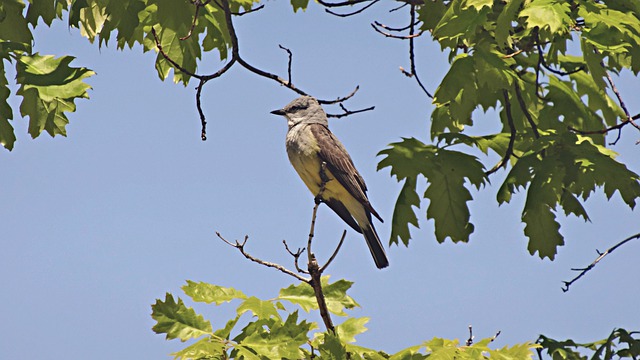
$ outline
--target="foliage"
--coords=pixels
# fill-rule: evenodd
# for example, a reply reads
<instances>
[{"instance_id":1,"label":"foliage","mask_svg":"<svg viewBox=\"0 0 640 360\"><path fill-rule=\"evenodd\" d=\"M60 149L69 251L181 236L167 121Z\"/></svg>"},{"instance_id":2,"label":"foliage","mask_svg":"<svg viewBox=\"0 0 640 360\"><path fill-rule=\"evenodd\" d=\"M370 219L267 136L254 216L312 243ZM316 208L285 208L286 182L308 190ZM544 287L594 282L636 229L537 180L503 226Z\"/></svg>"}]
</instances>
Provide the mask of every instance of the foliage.
<instances>
[{"instance_id":1,"label":"foliage","mask_svg":"<svg viewBox=\"0 0 640 360\"><path fill-rule=\"evenodd\" d=\"M552 359L581 360L595 360L619 358L630 358L637 359L640 355L640 332L630 332L624 329L614 329L607 338L595 342L580 344L576 343L572 340L558 341L541 335L537 342L542 347L538 349L539 355L543 348L547 353ZM580 354L576 349L583 348L591 353L590 357Z\"/></svg>"},{"instance_id":2,"label":"foliage","mask_svg":"<svg viewBox=\"0 0 640 360\"><path fill-rule=\"evenodd\" d=\"M168 340L177 339L191 342L185 348L172 354L175 359L253 359L396 359L484 359L488 356L498 359L532 359L532 350L539 345L526 343L500 349L490 349L491 337L470 345L460 345L458 340L435 338L392 354L355 345L355 337L367 330L365 326L369 319L365 317L357 318L349 316L346 311L358 305L347 293L352 283L342 280L330 284L328 277L323 277L322 281L331 313L345 318L334 333L320 331L317 323L302 319L299 310L290 310L298 304L305 312L319 309L311 286L305 283L281 289L279 296L266 300L250 297L238 290L200 282L189 281L181 288L192 301L220 306L226 303L237 302L235 317L222 324L219 329L213 330L212 323L196 313L194 309L186 306L182 299L166 294L165 299L156 301L152 308L152 316L156 323L153 329L156 333L164 334Z\"/></svg>"}]
</instances>

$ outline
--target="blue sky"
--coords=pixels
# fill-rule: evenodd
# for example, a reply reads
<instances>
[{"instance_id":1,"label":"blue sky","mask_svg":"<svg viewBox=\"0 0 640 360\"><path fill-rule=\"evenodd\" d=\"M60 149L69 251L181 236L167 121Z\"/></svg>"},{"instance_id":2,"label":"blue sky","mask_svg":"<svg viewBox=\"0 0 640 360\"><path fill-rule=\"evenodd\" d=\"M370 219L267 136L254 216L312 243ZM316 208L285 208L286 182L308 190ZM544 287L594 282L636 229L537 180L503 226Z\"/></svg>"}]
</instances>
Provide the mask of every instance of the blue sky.
<instances>
[{"instance_id":1,"label":"blue sky","mask_svg":"<svg viewBox=\"0 0 640 360\"><path fill-rule=\"evenodd\" d=\"M215 237L215 230L232 240L250 236L247 250L258 257L293 267L281 244L284 238L293 247L304 247L314 200L287 161L284 145L286 121L269 113L293 100L297 95L273 82L236 67L220 79L208 83L203 92L203 106L209 122L207 142L200 141L200 126L194 99L195 82L187 87L158 80L153 64L155 54L96 47L59 21L53 30L40 25L35 32L36 49L43 54L75 55L74 65L92 68L98 74L89 80L91 100L77 102L78 111L72 115L67 137L29 139L26 119L13 120L18 139L13 152L0 151L0 229L0 287L2 291L0 346L2 357L43 359L78 358L109 359L118 358L159 359L184 346L176 341L168 342L151 331L150 305L169 291L179 296L186 279L236 287L249 295L270 299L295 279L251 263ZM553 262L528 255L520 217L525 194L518 194L511 203L498 207L494 196L506 173L503 169L491 177L492 184L472 194L471 213L476 229L469 244L436 243L424 202L410 248L394 246L389 249L390 268L377 271L361 236L349 230L344 248L329 270L332 279L344 278L355 282L350 294L362 305L351 314L370 317L369 331L358 337L359 344L391 352L436 337L467 339L467 326L472 323L476 338L490 337L501 330L496 346L535 340L540 333L553 337L588 341L603 338L616 327L640 329L637 242L631 242L611 255L567 293L561 291L561 281L574 277L569 268L588 265L600 251L639 231L637 214L628 209L616 194L609 202L600 191L585 204L593 222L560 217L566 244ZM332 130L346 146L369 187L369 198L386 222L376 226L383 239L389 239L391 214L400 186L386 169L376 173L376 153L400 138L413 136L428 142L429 115L433 107L414 82L401 74L398 66L408 68L407 43L378 35L369 25L374 19L393 26L405 25L405 16L379 5L350 19L333 18L313 3L307 12L293 14L287 2L269 2L262 11L235 19L243 57L253 65L285 76L287 58L278 43L293 50L293 83L321 99L345 96L358 84L361 91L346 105L353 109L375 105L375 111L330 121ZM433 91L447 70L446 56L426 35L418 43L418 70L428 88ZM321 207L315 240L317 256L328 258L346 225L326 207ZM640 135L629 127L614 148L633 171L640 171L636 142ZM617 83L633 114L640 112L632 97L640 91L638 80L626 72ZM196 307L219 328L232 316L234 306ZM492 114L477 115L478 133L496 130ZM209 54L202 65L202 72L217 71L216 54ZM11 103L17 115L19 102L14 98Z\"/></svg>"}]
</instances>

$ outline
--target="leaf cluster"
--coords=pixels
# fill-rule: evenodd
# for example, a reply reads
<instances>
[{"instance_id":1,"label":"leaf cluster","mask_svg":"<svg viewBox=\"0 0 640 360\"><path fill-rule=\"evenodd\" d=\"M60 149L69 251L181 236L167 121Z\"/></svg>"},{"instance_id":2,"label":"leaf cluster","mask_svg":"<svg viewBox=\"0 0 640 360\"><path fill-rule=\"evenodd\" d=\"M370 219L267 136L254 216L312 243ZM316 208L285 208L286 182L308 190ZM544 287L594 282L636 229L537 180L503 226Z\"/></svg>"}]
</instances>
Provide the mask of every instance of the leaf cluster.
<instances>
[{"instance_id":1,"label":"leaf cluster","mask_svg":"<svg viewBox=\"0 0 640 360\"><path fill-rule=\"evenodd\" d=\"M577 343L570 339L562 341L555 340L542 335L538 338L537 342L541 347L537 350L541 357L543 351L547 353L552 359L577 360L604 360L624 358L628 358L635 359L640 357L640 332L636 331L630 331L620 328L613 330L607 338L598 341L587 343ZM590 356L580 354L579 349L589 352Z\"/></svg>"},{"instance_id":2,"label":"leaf cluster","mask_svg":"<svg viewBox=\"0 0 640 360\"><path fill-rule=\"evenodd\" d=\"M276 298L265 300L246 295L241 291L208 283L188 281L181 289L192 301L220 306L226 303L237 302L236 315L215 331L212 323L182 301L167 292L164 300L158 299L152 307L152 317L156 323L152 328L156 333L165 335L168 340L177 339L191 342L185 348L172 354L175 359L385 359L403 360L435 359L475 359L498 358L531 359L533 354L532 350L540 345L525 343L500 349L489 348L492 339L484 339L472 345L460 346L459 341L436 338L402 350L394 354L355 345L355 337L368 329L364 326L368 321L367 317L357 318L349 316L345 311L360 306L346 293L353 283L343 280L330 283L328 277L323 277L321 282L330 313L346 318L341 324L337 325L334 332L321 332L317 323L302 319L298 310L288 310L292 306L298 306L306 312L318 310L317 301L310 285L303 283L282 289Z\"/></svg>"},{"instance_id":3,"label":"leaf cluster","mask_svg":"<svg viewBox=\"0 0 640 360\"><path fill-rule=\"evenodd\" d=\"M556 217L558 211L590 220L583 204L596 189L602 189L609 199L617 192L632 210L640 193L640 177L615 159L615 153L607 148L605 136L610 133L619 137L623 127L634 122L612 80L611 73L617 74L626 69L636 76L640 70L640 27L640 4L635 0L609 1L579 0L571 1L549 0L427 0L416 8L422 29L433 37L449 55L450 67L433 95L434 110L431 115L431 137L438 145L427 145L415 139L405 139L380 152L385 158L380 161L379 169L390 167L391 175L404 182L394 210L391 242L408 243L411 237L408 225L419 226L417 212L423 198L429 201L426 217L434 220L436 238L440 243L448 237L455 242L468 241L473 231L468 204L471 199L470 187L480 188L498 169L512 167L497 193L498 204L508 203L516 192L526 189L526 199L522 214L530 253L552 260L564 241ZM480 136L468 136L463 132L474 125L473 114L495 108L502 127L501 132ZM468 155L471 147L486 153L492 152L501 159L495 166L485 166L478 158ZM427 189L421 197L416 191L419 174L426 180Z\"/></svg>"}]
</instances>

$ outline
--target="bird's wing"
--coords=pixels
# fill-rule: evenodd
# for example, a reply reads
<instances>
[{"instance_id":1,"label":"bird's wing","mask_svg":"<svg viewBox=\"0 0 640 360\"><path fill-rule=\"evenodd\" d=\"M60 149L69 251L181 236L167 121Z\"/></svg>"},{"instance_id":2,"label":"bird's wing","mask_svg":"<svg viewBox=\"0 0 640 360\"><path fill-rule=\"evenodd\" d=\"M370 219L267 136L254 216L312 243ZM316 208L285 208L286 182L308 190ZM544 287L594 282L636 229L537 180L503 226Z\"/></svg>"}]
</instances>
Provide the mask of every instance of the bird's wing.
<instances>
[{"instance_id":1,"label":"bird's wing","mask_svg":"<svg viewBox=\"0 0 640 360\"><path fill-rule=\"evenodd\" d=\"M315 138L318 142L319 150L319 155L326 164L328 168L342 186L358 201L377 218L381 221L383 221L376 211L372 207L366 195L367 188L364 180L355 167L352 160L344 147L341 143L329 130L326 126L319 124L311 124L310 128Z\"/></svg>"}]
</instances>

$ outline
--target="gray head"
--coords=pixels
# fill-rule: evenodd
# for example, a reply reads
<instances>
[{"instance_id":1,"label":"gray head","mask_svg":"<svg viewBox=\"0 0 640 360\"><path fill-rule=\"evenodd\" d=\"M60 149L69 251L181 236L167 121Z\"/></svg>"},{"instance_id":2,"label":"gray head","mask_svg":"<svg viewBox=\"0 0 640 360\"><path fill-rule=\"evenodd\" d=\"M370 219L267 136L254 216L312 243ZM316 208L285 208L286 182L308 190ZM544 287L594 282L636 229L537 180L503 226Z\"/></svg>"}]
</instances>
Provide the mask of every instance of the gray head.
<instances>
[{"instance_id":1,"label":"gray head","mask_svg":"<svg viewBox=\"0 0 640 360\"><path fill-rule=\"evenodd\" d=\"M271 112L272 114L284 116L287 118L289 128L301 123L316 123L328 126L328 123L326 114L316 99L310 96L303 96L294 100L282 109L276 110Z\"/></svg>"}]
</instances>

